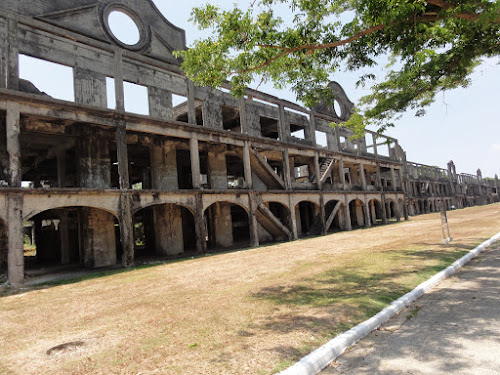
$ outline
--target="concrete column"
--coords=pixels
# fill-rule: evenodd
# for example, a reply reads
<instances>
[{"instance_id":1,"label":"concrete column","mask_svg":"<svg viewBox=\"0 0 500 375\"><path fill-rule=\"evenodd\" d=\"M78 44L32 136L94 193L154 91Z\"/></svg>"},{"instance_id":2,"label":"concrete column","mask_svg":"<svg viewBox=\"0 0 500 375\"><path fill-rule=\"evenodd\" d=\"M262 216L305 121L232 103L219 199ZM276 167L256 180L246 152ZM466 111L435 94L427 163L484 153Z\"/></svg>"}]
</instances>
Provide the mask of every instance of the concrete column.
<instances>
[{"instance_id":1,"label":"concrete column","mask_svg":"<svg viewBox=\"0 0 500 375\"><path fill-rule=\"evenodd\" d=\"M365 172L364 165L365 164L361 163L359 165L359 174L361 182L361 184L363 191L366 191L367 189L367 185Z\"/></svg>"},{"instance_id":2,"label":"concrete column","mask_svg":"<svg viewBox=\"0 0 500 375\"><path fill-rule=\"evenodd\" d=\"M394 168L392 166L390 169L391 175L392 189L393 191L397 191L397 182Z\"/></svg>"},{"instance_id":3,"label":"concrete column","mask_svg":"<svg viewBox=\"0 0 500 375\"><path fill-rule=\"evenodd\" d=\"M206 253L206 245L207 230L205 224L204 214L203 207L203 198L202 194L196 193L196 205L195 209L194 220L196 240L196 247L198 252L203 254Z\"/></svg>"},{"instance_id":4,"label":"concrete column","mask_svg":"<svg viewBox=\"0 0 500 375\"><path fill-rule=\"evenodd\" d=\"M351 218L350 214L349 201L347 195L345 198L344 210L345 224L345 229L349 231L352 230Z\"/></svg>"},{"instance_id":5,"label":"concrete column","mask_svg":"<svg viewBox=\"0 0 500 375\"><path fill-rule=\"evenodd\" d=\"M7 81L6 85L7 89L12 90L19 90L19 53L18 30L18 21L7 17L7 37L6 44L7 48L6 75Z\"/></svg>"},{"instance_id":6,"label":"concrete column","mask_svg":"<svg viewBox=\"0 0 500 375\"><path fill-rule=\"evenodd\" d=\"M184 252L183 228L182 223L182 212L180 206L172 204L164 204L153 207L154 214L155 236L156 240L155 249L157 255L164 256L178 255Z\"/></svg>"},{"instance_id":7,"label":"concrete column","mask_svg":"<svg viewBox=\"0 0 500 375\"><path fill-rule=\"evenodd\" d=\"M290 163L290 159L288 149L286 146L283 153L283 170L285 186L286 190L292 190L292 182L291 177L292 169Z\"/></svg>"},{"instance_id":8,"label":"concrete column","mask_svg":"<svg viewBox=\"0 0 500 375\"><path fill-rule=\"evenodd\" d=\"M316 119L314 110L311 110L309 125L309 127L306 127L305 132L306 139L310 141L313 146L316 146Z\"/></svg>"},{"instance_id":9,"label":"concrete column","mask_svg":"<svg viewBox=\"0 0 500 375\"><path fill-rule=\"evenodd\" d=\"M247 141L245 141L243 151L243 155L244 175L246 184L246 188L252 190L253 188L252 171L251 167L250 154L250 143Z\"/></svg>"},{"instance_id":10,"label":"concrete column","mask_svg":"<svg viewBox=\"0 0 500 375\"><path fill-rule=\"evenodd\" d=\"M223 122L222 109L220 101L211 90L207 90L207 97L205 101L203 101L202 108L203 126L209 128L223 130Z\"/></svg>"},{"instance_id":11,"label":"concrete column","mask_svg":"<svg viewBox=\"0 0 500 375\"><path fill-rule=\"evenodd\" d=\"M358 226L362 227L365 226L365 215L363 211L363 206L362 202L360 205L359 201L356 201L356 219Z\"/></svg>"},{"instance_id":12,"label":"concrete column","mask_svg":"<svg viewBox=\"0 0 500 375\"><path fill-rule=\"evenodd\" d=\"M290 207L288 220L291 226L292 232L292 239L297 241L298 237L298 228L296 216L295 211L295 207L293 204L292 199L290 194L288 197L289 207Z\"/></svg>"},{"instance_id":13,"label":"concrete column","mask_svg":"<svg viewBox=\"0 0 500 375\"><path fill-rule=\"evenodd\" d=\"M208 165L210 184L211 189L216 190L227 190L228 188L227 166L226 161L226 156L227 146L224 144L219 144L215 145L210 145L208 149Z\"/></svg>"},{"instance_id":14,"label":"concrete column","mask_svg":"<svg viewBox=\"0 0 500 375\"><path fill-rule=\"evenodd\" d=\"M256 199L254 194L249 193L248 197L249 201L249 211L250 209L249 218L250 243L250 246L254 247L255 246L259 246L259 231L258 224L255 213L257 209L257 204Z\"/></svg>"},{"instance_id":15,"label":"concrete column","mask_svg":"<svg viewBox=\"0 0 500 375\"><path fill-rule=\"evenodd\" d=\"M111 187L111 162L109 154L109 144L108 139L104 133L100 130L95 128L83 127L78 141L79 167L79 186L83 188L108 189ZM119 167L119 172L124 166L120 166L122 160L118 159ZM122 175L119 180L122 182ZM128 176L128 168L126 168Z\"/></svg>"},{"instance_id":16,"label":"concrete column","mask_svg":"<svg viewBox=\"0 0 500 375\"><path fill-rule=\"evenodd\" d=\"M376 157L378 156L377 141L377 139L376 134L372 134L373 149L373 153L375 156Z\"/></svg>"},{"instance_id":17,"label":"concrete column","mask_svg":"<svg viewBox=\"0 0 500 375\"><path fill-rule=\"evenodd\" d=\"M106 75L77 67L73 67L74 83L75 103L103 108L107 108L106 83Z\"/></svg>"},{"instance_id":18,"label":"concrete column","mask_svg":"<svg viewBox=\"0 0 500 375\"><path fill-rule=\"evenodd\" d=\"M7 105L6 129L7 145L7 152L9 156L9 187L21 187L22 174L21 165L21 152L19 136L20 136L20 112L17 104L9 103Z\"/></svg>"},{"instance_id":19,"label":"concrete column","mask_svg":"<svg viewBox=\"0 0 500 375\"><path fill-rule=\"evenodd\" d=\"M197 124L196 115L195 103L196 97L196 89L193 82L191 80L187 79L186 80L187 91L188 107L188 123L191 124L195 125Z\"/></svg>"},{"instance_id":20,"label":"concrete column","mask_svg":"<svg viewBox=\"0 0 500 375\"><path fill-rule=\"evenodd\" d=\"M200 189L201 185L200 163L199 154L199 149L198 140L195 134L192 134L190 141L190 155L191 163L192 181L193 189Z\"/></svg>"},{"instance_id":21,"label":"concrete column","mask_svg":"<svg viewBox=\"0 0 500 375\"><path fill-rule=\"evenodd\" d=\"M159 140L152 145L150 154L151 164L152 186L154 190L169 191L178 191L177 151L175 142L169 141Z\"/></svg>"},{"instance_id":22,"label":"concrete column","mask_svg":"<svg viewBox=\"0 0 500 375\"><path fill-rule=\"evenodd\" d=\"M8 282L14 287L18 287L24 285L24 244L23 221L22 216L23 198L22 194L9 194L7 200L7 215L8 237Z\"/></svg>"},{"instance_id":23,"label":"concrete column","mask_svg":"<svg viewBox=\"0 0 500 375\"><path fill-rule=\"evenodd\" d=\"M114 82L115 88L116 110L122 113L125 109L124 100L124 91L123 60L122 51L120 47L116 47L114 53Z\"/></svg>"},{"instance_id":24,"label":"concrete column","mask_svg":"<svg viewBox=\"0 0 500 375\"><path fill-rule=\"evenodd\" d=\"M161 119L165 121L171 121L174 119L172 97L172 93L169 91L158 87L148 86L148 94L149 112L152 117L156 117Z\"/></svg>"},{"instance_id":25,"label":"concrete column","mask_svg":"<svg viewBox=\"0 0 500 375\"><path fill-rule=\"evenodd\" d=\"M383 224L387 224L388 222L388 217L387 213L386 204L385 194L382 194L381 198L382 216L382 220Z\"/></svg>"},{"instance_id":26,"label":"concrete column","mask_svg":"<svg viewBox=\"0 0 500 375\"><path fill-rule=\"evenodd\" d=\"M82 209L83 222L82 223L82 236L83 262L86 268L97 268L115 265L117 260L116 253L116 247L114 221L114 216L105 211L86 207Z\"/></svg>"},{"instance_id":27,"label":"concrete column","mask_svg":"<svg viewBox=\"0 0 500 375\"><path fill-rule=\"evenodd\" d=\"M131 195L125 192L121 194L119 202L119 216L118 218L120 230L120 239L123 251L122 258L122 263L124 267L129 267L133 265L134 261L135 254L134 239L134 232Z\"/></svg>"},{"instance_id":28,"label":"concrete column","mask_svg":"<svg viewBox=\"0 0 500 375\"><path fill-rule=\"evenodd\" d=\"M216 244L224 248L232 246L234 242L233 235L231 208L230 204L224 203L215 203L215 214L214 221Z\"/></svg>"},{"instance_id":29,"label":"concrete column","mask_svg":"<svg viewBox=\"0 0 500 375\"><path fill-rule=\"evenodd\" d=\"M326 225L326 217L325 206L324 197L322 193L320 193L319 209L319 213L321 221L321 234L326 234L327 230Z\"/></svg>"},{"instance_id":30,"label":"concrete column","mask_svg":"<svg viewBox=\"0 0 500 375\"><path fill-rule=\"evenodd\" d=\"M344 161L342 157L341 157L339 161L339 175L340 181L343 186L343 190L346 190L346 182L344 168Z\"/></svg>"},{"instance_id":31,"label":"concrete column","mask_svg":"<svg viewBox=\"0 0 500 375\"><path fill-rule=\"evenodd\" d=\"M289 141L290 133L290 126L288 122L286 120L286 116L284 106L281 104L279 104L278 109L278 126L279 140L284 142L288 142Z\"/></svg>"},{"instance_id":32,"label":"concrete column","mask_svg":"<svg viewBox=\"0 0 500 375\"><path fill-rule=\"evenodd\" d=\"M369 203L369 210L371 217L371 222L374 226L377 222L377 218L376 214L375 201L373 200L372 199Z\"/></svg>"},{"instance_id":33,"label":"concrete column","mask_svg":"<svg viewBox=\"0 0 500 375\"><path fill-rule=\"evenodd\" d=\"M321 176L319 160L319 153L317 152L315 152L314 161L314 166L316 177L317 186L318 190L322 190Z\"/></svg>"},{"instance_id":34,"label":"concrete column","mask_svg":"<svg viewBox=\"0 0 500 375\"><path fill-rule=\"evenodd\" d=\"M367 201L365 201L364 204L364 223L367 228L371 227L370 209L369 205Z\"/></svg>"},{"instance_id":35,"label":"concrete column","mask_svg":"<svg viewBox=\"0 0 500 375\"><path fill-rule=\"evenodd\" d=\"M8 262L8 231L7 222L0 219L0 271L2 271L7 270Z\"/></svg>"},{"instance_id":36,"label":"concrete column","mask_svg":"<svg viewBox=\"0 0 500 375\"><path fill-rule=\"evenodd\" d=\"M69 233L69 220L68 215L65 211L59 215L60 222L59 225L60 244L61 254L61 264L70 264L70 254L71 248L70 250Z\"/></svg>"}]
</instances>

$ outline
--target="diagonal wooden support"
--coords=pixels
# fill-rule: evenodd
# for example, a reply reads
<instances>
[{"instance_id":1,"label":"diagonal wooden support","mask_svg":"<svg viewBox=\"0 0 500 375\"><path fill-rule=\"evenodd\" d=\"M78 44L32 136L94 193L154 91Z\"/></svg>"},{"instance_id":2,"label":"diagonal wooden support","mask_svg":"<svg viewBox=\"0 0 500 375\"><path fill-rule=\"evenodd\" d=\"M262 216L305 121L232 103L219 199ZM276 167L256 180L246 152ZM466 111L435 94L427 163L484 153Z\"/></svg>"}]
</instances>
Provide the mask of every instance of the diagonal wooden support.
<instances>
[{"instance_id":1,"label":"diagonal wooden support","mask_svg":"<svg viewBox=\"0 0 500 375\"><path fill-rule=\"evenodd\" d=\"M341 204L341 203L339 200L334 208L331 213L326 223L326 228L327 232L333 222L334 219L337 213L340 208Z\"/></svg>"}]
</instances>

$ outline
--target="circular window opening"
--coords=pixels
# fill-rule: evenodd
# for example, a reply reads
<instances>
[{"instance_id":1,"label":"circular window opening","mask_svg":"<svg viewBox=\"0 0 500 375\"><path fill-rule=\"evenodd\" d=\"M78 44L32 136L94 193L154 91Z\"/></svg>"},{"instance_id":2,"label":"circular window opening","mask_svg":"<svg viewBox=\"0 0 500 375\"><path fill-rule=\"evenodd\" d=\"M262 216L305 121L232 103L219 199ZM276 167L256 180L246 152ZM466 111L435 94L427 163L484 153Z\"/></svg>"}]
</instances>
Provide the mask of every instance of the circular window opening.
<instances>
[{"instance_id":1,"label":"circular window opening","mask_svg":"<svg viewBox=\"0 0 500 375\"><path fill-rule=\"evenodd\" d=\"M123 12L118 10L114 10L109 13L108 20L109 28L114 36L118 40L126 45L131 46L138 44L141 39L141 36L139 28L137 24L130 16Z\"/></svg>"},{"instance_id":2,"label":"circular window opening","mask_svg":"<svg viewBox=\"0 0 500 375\"><path fill-rule=\"evenodd\" d=\"M342 117L342 111L340 103L336 100L334 100L334 110L337 116L340 118Z\"/></svg>"}]
</instances>

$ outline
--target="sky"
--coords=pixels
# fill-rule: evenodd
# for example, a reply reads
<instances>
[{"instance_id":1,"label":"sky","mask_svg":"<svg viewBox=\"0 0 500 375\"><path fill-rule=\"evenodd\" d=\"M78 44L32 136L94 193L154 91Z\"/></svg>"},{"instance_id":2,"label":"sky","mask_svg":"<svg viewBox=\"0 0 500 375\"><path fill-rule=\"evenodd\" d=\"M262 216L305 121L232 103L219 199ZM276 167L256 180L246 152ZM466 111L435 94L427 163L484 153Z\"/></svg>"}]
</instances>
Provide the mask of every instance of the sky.
<instances>
[{"instance_id":1,"label":"sky","mask_svg":"<svg viewBox=\"0 0 500 375\"><path fill-rule=\"evenodd\" d=\"M472 76L472 85L466 89L458 89L439 94L436 100L427 110L425 117L414 117L413 112L408 112L397 122L395 127L388 130L387 135L398 139L400 146L407 152L407 160L424 164L435 165L445 169L448 160L453 160L459 173L476 174L477 169L481 168L483 177L492 177L496 174L500 174L500 123L498 114L500 106L500 69L499 60L489 59L478 66ZM203 31L198 30L189 20L191 8L204 4L208 0L185 0L181 2L168 0L153 0L157 7L170 22L186 31L186 40L188 48L195 40L204 38ZM32 81L54 97L72 98L72 86L56 85L55 92L50 92L52 82L35 82L41 79L39 72L41 68L32 61L21 60L21 77ZM361 73L340 71L330 78L343 86L349 98L355 103L361 97L369 93L366 89L357 89L355 83ZM291 90L277 90L268 84L260 86L258 90L292 101L297 101ZM116 33L122 32L133 41L136 36L132 26L118 17L113 30ZM242 7L247 7L254 0L219 0L213 2L222 7L231 8L235 3ZM286 7L281 7L278 12L285 20L290 18ZM136 106L134 112L142 112L140 100L129 103ZM383 66L372 71L378 76L383 76ZM70 75L71 71L62 69L60 75Z\"/></svg>"}]
</instances>

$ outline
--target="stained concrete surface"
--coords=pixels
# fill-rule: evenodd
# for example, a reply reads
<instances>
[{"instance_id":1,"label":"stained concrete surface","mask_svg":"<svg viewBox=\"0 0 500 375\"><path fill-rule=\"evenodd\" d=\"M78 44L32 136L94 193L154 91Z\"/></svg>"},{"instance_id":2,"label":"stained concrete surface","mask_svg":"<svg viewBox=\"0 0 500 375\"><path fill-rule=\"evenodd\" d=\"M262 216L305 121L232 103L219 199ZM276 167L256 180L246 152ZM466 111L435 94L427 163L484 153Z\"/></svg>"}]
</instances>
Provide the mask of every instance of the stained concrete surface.
<instances>
[{"instance_id":1,"label":"stained concrete surface","mask_svg":"<svg viewBox=\"0 0 500 375\"><path fill-rule=\"evenodd\" d=\"M431 292L423 297L379 329L373 332L344 354L322 372L321 375L334 374L382 374L386 375L407 374L418 375L422 374L487 375L500 375L500 244L496 244L467 266L455 276L445 281Z\"/></svg>"}]
</instances>

